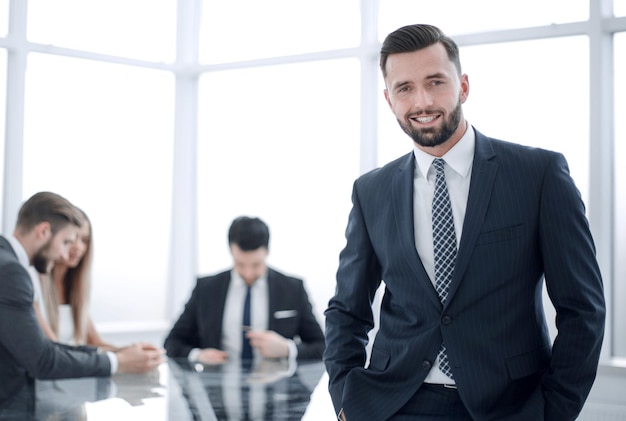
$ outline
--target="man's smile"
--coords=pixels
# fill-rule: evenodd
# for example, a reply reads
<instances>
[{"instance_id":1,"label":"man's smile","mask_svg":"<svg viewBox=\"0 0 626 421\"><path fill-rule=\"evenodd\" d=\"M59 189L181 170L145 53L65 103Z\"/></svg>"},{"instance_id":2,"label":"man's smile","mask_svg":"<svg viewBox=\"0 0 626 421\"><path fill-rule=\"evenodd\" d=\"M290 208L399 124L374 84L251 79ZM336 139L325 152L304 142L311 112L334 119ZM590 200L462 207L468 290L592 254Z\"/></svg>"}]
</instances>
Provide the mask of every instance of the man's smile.
<instances>
[{"instance_id":1,"label":"man's smile","mask_svg":"<svg viewBox=\"0 0 626 421\"><path fill-rule=\"evenodd\" d=\"M409 119L421 125L427 125L439 119L442 116L439 114L435 115L421 116L413 116L409 117Z\"/></svg>"}]
</instances>

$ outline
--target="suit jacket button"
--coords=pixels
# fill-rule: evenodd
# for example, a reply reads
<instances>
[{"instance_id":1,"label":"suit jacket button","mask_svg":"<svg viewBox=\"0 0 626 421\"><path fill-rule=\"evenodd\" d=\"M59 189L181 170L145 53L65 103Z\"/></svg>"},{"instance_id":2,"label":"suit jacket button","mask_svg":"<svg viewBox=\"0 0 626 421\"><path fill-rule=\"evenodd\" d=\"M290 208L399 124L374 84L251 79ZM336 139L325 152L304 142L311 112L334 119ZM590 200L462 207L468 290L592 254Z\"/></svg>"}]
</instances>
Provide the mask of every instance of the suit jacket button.
<instances>
[{"instance_id":1,"label":"suit jacket button","mask_svg":"<svg viewBox=\"0 0 626 421\"><path fill-rule=\"evenodd\" d=\"M422 364L422 368L426 370L430 370L432 366L431 362L427 361L424 361Z\"/></svg>"},{"instance_id":2,"label":"suit jacket button","mask_svg":"<svg viewBox=\"0 0 626 421\"><path fill-rule=\"evenodd\" d=\"M452 318L450 316L446 315L444 316L443 316L441 320L444 325L448 325L452 323Z\"/></svg>"}]
</instances>

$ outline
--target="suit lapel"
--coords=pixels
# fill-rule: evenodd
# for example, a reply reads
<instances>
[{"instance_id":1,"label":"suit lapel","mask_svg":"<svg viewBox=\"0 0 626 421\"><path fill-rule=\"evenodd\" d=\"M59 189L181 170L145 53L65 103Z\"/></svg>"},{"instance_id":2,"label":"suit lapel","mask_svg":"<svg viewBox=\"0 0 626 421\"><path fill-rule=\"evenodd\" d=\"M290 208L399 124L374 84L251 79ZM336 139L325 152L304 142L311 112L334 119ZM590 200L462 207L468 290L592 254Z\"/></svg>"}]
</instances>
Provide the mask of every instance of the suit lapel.
<instances>
[{"instance_id":1,"label":"suit lapel","mask_svg":"<svg viewBox=\"0 0 626 421\"><path fill-rule=\"evenodd\" d=\"M473 249L483 225L493 188L498 167L497 163L491 160L496 156L488 139L475 129L476 136L475 153L471 177L468 200L461 239L457 255L452 282L450 287L448 304L451 302L471 257Z\"/></svg>"},{"instance_id":2,"label":"suit lapel","mask_svg":"<svg viewBox=\"0 0 626 421\"><path fill-rule=\"evenodd\" d=\"M216 322L207 324L208 330L205 335L211 339L210 343L219 344L220 349L223 345L222 340L223 320L226 297L231 280L230 277L230 271L221 274L215 283L216 285L215 289L206 291L212 295L206 297L206 306L204 307L206 312L206 320L213 320Z\"/></svg>"},{"instance_id":3,"label":"suit lapel","mask_svg":"<svg viewBox=\"0 0 626 421\"><path fill-rule=\"evenodd\" d=\"M4 249L11 253L13 256L17 258L17 254L13 247L9 241L8 239L3 236L0 236L0 249Z\"/></svg>"},{"instance_id":4,"label":"suit lapel","mask_svg":"<svg viewBox=\"0 0 626 421\"><path fill-rule=\"evenodd\" d=\"M268 319L268 330L276 330L275 322L274 324L275 319L273 315L276 310L277 295L280 295L282 291L277 287L275 280L275 275L273 270L268 268L267 280L268 288L268 312L269 310Z\"/></svg>"},{"instance_id":5,"label":"suit lapel","mask_svg":"<svg viewBox=\"0 0 626 421\"><path fill-rule=\"evenodd\" d=\"M4 236L0 236L0 249L6 249L11 251L14 252L8 241Z\"/></svg>"},{"instance_id":6,"label":"suit lapel","mask_svg":"<svg viewBox=\"0 0 626 421\"><path fill-rule=\"evenodd\" d=\"M441 308L441 303L429 277L424 268L417 252L415 243L414 222L413 187L413 183L415 167L415 161L413 153L409 153L406 157L405 161L401 164L398 171L393 178L391 186L392 190L392 194L393 214L395 218L396 231L400 250L416 280L420 283L429 298L437 308Z\"/></svg>"}]
</instances>

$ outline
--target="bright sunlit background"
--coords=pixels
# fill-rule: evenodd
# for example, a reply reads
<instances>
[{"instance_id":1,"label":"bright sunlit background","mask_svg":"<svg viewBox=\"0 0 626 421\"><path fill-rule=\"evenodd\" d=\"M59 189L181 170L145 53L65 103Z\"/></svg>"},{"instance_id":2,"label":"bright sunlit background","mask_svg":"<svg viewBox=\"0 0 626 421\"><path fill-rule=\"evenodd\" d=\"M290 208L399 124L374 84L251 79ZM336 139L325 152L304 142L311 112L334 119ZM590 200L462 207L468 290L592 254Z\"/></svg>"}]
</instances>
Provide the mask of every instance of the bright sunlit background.
<instances>
[{"instance_id":1,"label":"bright sunlit background","mask_svg":"<svg viewBox=\"0 0 626 421\"><path fill-rule=\"evenodd\" d=\"M540 0L512 1L320 0L313 2L286 0L53 0L14 1L0 0L0 99L0 129L2 133L0 156L3 232L11 233L20 203L38 190L51 190L64 195L87 213L93 224L95 254L91 308L93 319L106 335L150 331L160 339L181 310L198 276L226 269L231 265L226 236L231 219L243 214L262 217L271 227L270 265L304 279L319 320L334 289L334 278L348 215L352 183L360 174L412 150L411 142L399 128L382 95L383 84L377 65L379 45L388 32L406 24L425 21L439 26L460 43L463 71L469 75L470 93L465 109L467 120L485 135L563 152L588 209L598 247L611 313L603 359L626 356L626 308L614 304L626 301L626 172L621 164L626 158L626 0L613 1L614 16L590 0Z\"/></svg>"}]
</instances>

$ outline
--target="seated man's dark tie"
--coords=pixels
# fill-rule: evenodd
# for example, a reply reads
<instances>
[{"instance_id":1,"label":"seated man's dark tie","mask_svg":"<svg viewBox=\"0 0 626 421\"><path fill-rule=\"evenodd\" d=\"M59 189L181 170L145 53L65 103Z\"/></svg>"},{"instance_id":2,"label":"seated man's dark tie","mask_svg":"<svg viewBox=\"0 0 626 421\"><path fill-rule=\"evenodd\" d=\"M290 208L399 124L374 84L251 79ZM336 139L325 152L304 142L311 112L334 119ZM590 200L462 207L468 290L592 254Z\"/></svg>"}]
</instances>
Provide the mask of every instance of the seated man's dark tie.
<instances>
[{"instance_id":1,"label":"seated man's dark tie","mask_svg":"<svg viewBox=\"0 0 626 421\"><path fill-rule=\"evenodd\" d=\"M247 285L247 290L244 304L243 317L243 324L246 328L243 329L242 346L242 352L241 356L243 361L251 361L253 357L252 348L248 339L246 336L247 330L251 323L250 309L251 291L251 287Z\"/></svg>"}]
</instances>

